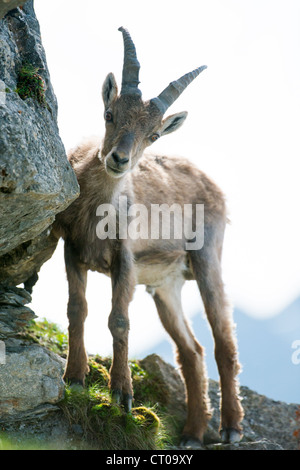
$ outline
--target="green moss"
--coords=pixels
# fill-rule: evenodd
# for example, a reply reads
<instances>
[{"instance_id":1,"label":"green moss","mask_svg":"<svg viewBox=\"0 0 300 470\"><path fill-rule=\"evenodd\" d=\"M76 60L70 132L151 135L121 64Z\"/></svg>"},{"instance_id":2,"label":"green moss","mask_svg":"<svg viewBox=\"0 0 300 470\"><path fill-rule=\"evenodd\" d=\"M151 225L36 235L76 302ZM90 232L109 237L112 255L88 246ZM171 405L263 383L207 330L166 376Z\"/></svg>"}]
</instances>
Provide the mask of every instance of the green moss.
<instances>
[{"instance_id":1,"label":"green moss","mask_svg":"<svg viewBox=\"0 0 300 470\"><path fill-rule=\"evenodd\" d=\"M161 425L161 421L156 413L151 409L144 406L139 406L141 407L137 407L132 410L132 416L135 421L141 426L143 426L156 433L159 429Z\"/></svg>"},{"instance_id":2,"label":"green moss","mask_svg":"<svg viewBox=\"0 0 300 470\"><path fill-rule=\"evenodd\" d=\"M22 66L19 72L18 77L17 87L15 91L17 92L22 100L26 100L28 98L32 98L38 102L41 106L49 108L46 102L45 94L46 88L45 81L39 73L39 68L32 65L33 64L26 63L22 65Z\"/></svg>"}]
</instances>

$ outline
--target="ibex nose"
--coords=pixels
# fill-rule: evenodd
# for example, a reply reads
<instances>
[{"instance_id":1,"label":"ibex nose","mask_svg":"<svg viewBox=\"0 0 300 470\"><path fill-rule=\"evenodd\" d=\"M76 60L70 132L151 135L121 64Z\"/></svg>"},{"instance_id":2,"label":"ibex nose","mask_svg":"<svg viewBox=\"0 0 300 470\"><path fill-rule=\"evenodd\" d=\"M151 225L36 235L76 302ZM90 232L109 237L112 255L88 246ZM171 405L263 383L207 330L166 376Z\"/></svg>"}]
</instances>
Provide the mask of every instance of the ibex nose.
<instances>
[{"instance_id":1,"label":"ibex nose","mask_svg":"<svg viewBox=\"0 0 300 470\"><path fill-rule=\"evenodd\" d=\"M120 152L114 151L111 155L115 163L121 165L127 163L129 160L128 155L122 152Z\"/></svg>"}]
</instances>

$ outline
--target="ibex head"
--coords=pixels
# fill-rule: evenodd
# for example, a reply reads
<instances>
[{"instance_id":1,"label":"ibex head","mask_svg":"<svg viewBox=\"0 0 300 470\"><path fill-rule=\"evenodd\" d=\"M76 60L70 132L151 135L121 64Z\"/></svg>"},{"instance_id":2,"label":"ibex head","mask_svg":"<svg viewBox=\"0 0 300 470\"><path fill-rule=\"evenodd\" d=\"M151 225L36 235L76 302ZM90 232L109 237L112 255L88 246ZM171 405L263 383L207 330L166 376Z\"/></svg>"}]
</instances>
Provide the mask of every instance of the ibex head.
<instances>
[{"instance_id":1,"label":"ibex head","mask_svg":"<svg viewBox=\"0 0 300 470\"><path fill-rule=\"evenodd\" d=\"M144 103L139 88L139 73L140 65L138 61L134 44L127 30L120 26L119 30L123 33L124 49L124 60L122 76L122 85L120 94L118 96L118 89L114 75L110 73L106 78L103 85L102 93L105 109L106 132L101 153L107 173L111 176L117 178L122 176L133 167L141 156L145 148L149 146L160 137L176 130L182 125L187 116L187 112L176 113L163 119L165 112L191 82L195 78L207 67L205 66L200 67L173 82L158 96Z\"/></svg>"}]
</instances>

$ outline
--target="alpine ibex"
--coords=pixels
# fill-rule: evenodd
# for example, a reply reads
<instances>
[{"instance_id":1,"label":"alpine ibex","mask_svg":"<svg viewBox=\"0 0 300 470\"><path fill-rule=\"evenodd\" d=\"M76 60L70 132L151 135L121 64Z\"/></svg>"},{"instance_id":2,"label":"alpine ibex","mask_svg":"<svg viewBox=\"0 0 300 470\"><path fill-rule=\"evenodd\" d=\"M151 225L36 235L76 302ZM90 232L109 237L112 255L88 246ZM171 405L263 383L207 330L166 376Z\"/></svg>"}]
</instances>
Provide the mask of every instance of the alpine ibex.
<instances>
[{"instance_id":1,"label":"alpine ibex","mask_svg":"<svg viewBox=\"0 0 300 470\"><path fill-rule=\"evenodd\" d=\"M85 295L88 269L111 276L112 288L112 307L108 323L113 339L113 359L110 371L110 386L113 398L131 410L133 393L128 360L128 335L129 327L128 308L136 284L144 284L152 295L163 325L177 346L177 357L186 386L187 404L187 419L183 432L182 442L201 441L211 414L203 349L195 338L184 316L181 305L181 290L185 280L196 279L215 341L215 355L220 376L221 398L221 418L220 431L223 441L240 441L243 412L239 401L236 377L239 369L231 312L225 297L221 275L221 257L224 231L227 219L224 197L219 188L203 173L185 159L144 155L144 150L160 137L179 129L188 113L182 112L163 118L166 111L185 89L206 67L200 67L171 83L159 96L144 102L139 89L139 65L134 44L127 30L121 27L124 44L124 59L121 91L119 96L115 77L111 72L104 81L102 92L105 109L106 132L102 144L94 139L84 142L70 152L69 159L80 184L80 196L63 212L57 216L54 229L58 237L63 236L65 249L65 260L69 290L68 314L69 322L69 350L64 379L83 385L88 369L83 337L87 306ZM198 249L186 249L186 236L179 239L172 234L170 238L120 237L120 215L118 203L119 196L126 197L128 210L135 204L145 207L150 215L152 205L204 205L204 245ZM116 236L109 237L98 227L100 213L98 208L112 206L118 218Z\"/></svg>"}]
</instances>

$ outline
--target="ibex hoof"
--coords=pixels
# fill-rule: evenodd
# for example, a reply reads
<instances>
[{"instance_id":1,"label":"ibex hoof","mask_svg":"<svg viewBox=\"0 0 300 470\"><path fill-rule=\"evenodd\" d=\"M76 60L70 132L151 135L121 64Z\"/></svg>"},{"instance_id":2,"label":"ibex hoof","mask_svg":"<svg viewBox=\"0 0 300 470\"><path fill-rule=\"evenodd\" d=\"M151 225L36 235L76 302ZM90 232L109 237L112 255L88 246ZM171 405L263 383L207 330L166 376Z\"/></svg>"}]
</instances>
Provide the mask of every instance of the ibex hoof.
<instances>
[{"instance_id":1,"label":"ibex hoof","mask_svg":"<svg viewBox=\"0 0 300 470\"><path fill-rule=\"evenodd\" d=\"M121 390L119 389L116 389L112 390L112 402L117 404L119 405L123 405L126 412L130 412L132 408L132 403L133 399L132 395L128 394L123 394Z\"/></svg>"},{"instance_id":2,"label":"ibex hoof","mask_svg":"<svg viewBox=\"0 0 300 470\"><path fill-rule=\"evenodd\" d=\"M180 443L180 447L184 447L188 449L190 448L193 449L202 449L202 443L199 439L186 435L182 435L182 437Z\"/></svg>"},{"instance_id":3,"label":"ibex hoof","mask_svg":"<svg viewBox=\"0 0 300 470\"><path fill-rule=\"evenodd\" d=\"M123 397L122 403L126 411L127 412L129 413L131 411L132 407L132 403L133 399L132 395L126 394Z\"/></svg>"},{"instance_id":4,"label":"ibex hoof","mask_svg":"<svg viewBox=\"0 0 300 470\"><path fill-rule=\"evenodd\" d=\"M84 388L84 380L77 379L73 378L65 378L65 383L70 386L71 389L76 390L78 389L79 390Z\"/></svg>"},{"instance_id":5,"label":"ibex hoof","mask_svg":"<svg viewBox=\"0 0 300 470\"><path fill-rule=\"evenodd\" d=\"M222 428L220 432L222 442L226 443L230 443L230 444L239 442L242 439L243 435L241 432L236 429L232 428Z\"/></svg>"},{"instance_id":6,"label":"ibex hoof","mask_svg":"<svg viewBox=\"0 0 300 470\"><path fill-rule=\"evenodd\" d=\"M119 405L121 404L122 392L120 389L116 389L112 390L112 402L117 404Z\"/></svg>"}]
</instances>

